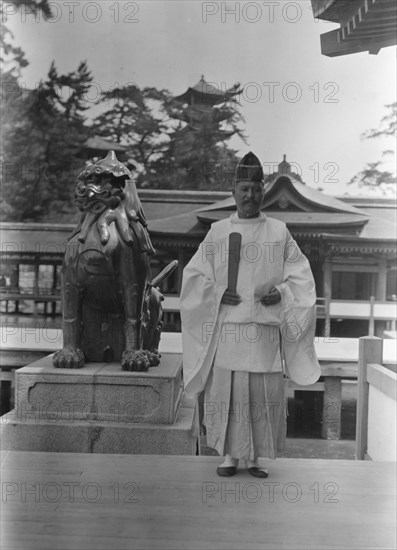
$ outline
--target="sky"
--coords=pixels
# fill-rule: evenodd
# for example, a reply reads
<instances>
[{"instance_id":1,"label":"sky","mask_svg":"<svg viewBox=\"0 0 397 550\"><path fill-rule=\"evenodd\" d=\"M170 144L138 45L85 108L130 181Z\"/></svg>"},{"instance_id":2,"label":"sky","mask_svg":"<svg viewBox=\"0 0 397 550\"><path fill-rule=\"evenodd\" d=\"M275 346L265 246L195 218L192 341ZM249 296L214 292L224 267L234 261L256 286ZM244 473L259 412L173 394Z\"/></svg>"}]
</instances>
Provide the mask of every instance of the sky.
<instances>
[{"instance_id":1,"label":"sky","mask_svg":"<svg viewBox=\"0 0 397 550\"><path fill-rule=\"evenodd\" d=\"M243 155L250 149L260 158L266 171L280 162L285 154L294 171L300 173L305 183L332 195L369 195L367 191L346 184L366 163L379 160L384 149L394 149L393 139L363 140L361 135L368 129L377 127L386 112L385 105L396 101L396 47L383 48L377 56L364 53L331 58L321 55L320 35L334 29L339 25L314 20L310 1L204 2L193 0L150 0L131 2L121 0L71 1L56 0L51 2L55 19L47 22L42 16L36 19L22 9L16 14L9 5L6 22L14 34L15 44L22 47L30 64L22 73L21 83L29 89L46 76L53 59L59 73L75 70L81 60L86 60L95 80L88 96L94 105L100 90L133 83L141 87L153 86L178 95L197 83L203 74L207 81L223 90L239 82L245 89L239 100L247 144L234 137L229 144ZM383 169L392 169L392 156Z\"/></svg>"}]
</instances>

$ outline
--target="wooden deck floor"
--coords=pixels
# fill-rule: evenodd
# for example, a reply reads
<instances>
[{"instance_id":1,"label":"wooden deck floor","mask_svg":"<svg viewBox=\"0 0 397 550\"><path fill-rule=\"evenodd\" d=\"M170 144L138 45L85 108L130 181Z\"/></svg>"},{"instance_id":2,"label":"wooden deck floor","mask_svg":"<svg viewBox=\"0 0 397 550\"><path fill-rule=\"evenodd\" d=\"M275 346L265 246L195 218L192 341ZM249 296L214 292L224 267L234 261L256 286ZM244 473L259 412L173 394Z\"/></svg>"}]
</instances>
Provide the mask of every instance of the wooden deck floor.
<instances>
[{"instance_id":1,"label":"wooden deck floor","mask_svg":"<svg viewBox=\"0 0 397 550\"><path fill-rule=\"evenodd\" d=\"M235 477L225 479L216 476L215 470L220 461L218 457L194 457L5 452L2 457L2 549L27 549L211 549L353 549L396 548L395 531L395 464L364 461L293 459L280 459L270 463L270 477L263 481L252 477L242 469Z\"/></svg>"}]
</instances>

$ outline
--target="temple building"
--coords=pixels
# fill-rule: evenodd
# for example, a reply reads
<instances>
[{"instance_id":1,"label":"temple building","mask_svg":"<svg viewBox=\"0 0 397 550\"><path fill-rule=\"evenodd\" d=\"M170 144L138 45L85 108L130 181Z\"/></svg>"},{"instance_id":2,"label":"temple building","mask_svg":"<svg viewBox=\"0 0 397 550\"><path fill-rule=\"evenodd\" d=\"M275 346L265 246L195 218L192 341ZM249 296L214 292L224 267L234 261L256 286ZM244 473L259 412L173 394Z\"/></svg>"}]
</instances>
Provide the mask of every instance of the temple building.
<instances>
[{"instance_id":1,"label":"temple building","mask_svg":"<svg viewBox=\"0 0 397 550\"><path fill-rule=\"evenodd\" d=\"M213 107L232 99L241 94L243 90L238 83L226 90L222 90L217 86L212 83L206 82L203 74L200 80L195 86L189 88L182 94L175 97L176 100L189 105L190 106L202 106Z\"/></svg>"},{"instance_id":2,"label":"temple building","mask_svg":"<svg viewBox=\"0 0 397 550\"><path fill-rule=\"evenodd\" d=\"M311 0L314 18L329 22L338 23L341 27L321 35L321 51L323 55L332 57L368 51L371 54L378 54L382 48L397 44L397 5L395 0Z\"/></svg>"},{"instance_id":3,"label":"temple building","mask_svg":"<svg viewBox=\"0 0 397 550\"><path fill-rule=\"evenodd\" d=\"M212 122L220 123L229 116L222 111L222 105L229 101L235 101L237 96L241 94L243 90L238 83L226 90L219 89L217 85L212 84L205 81L204 76L202 76L199 82L194 86L189 88L182 94L173 98L185 106L180 115L180 119L187 123L194 129L198 129L207 123ZM224 131L224 138L230 137L235 132L230 132Z\"/></svg>"},{"instance_id":4,"label":"temple building","mask_svg":"<svg viewBox=\"0 0 397 550\"><path fill-rule=\"evenodd\" d=\"M355 337L370 333L380 335L386 330L395 330L396 310L396 205L394 200L382 198L333 197L306 185L292 174L289 163L284 158L272 180L266 184L263 209L267 216L284 221L310 262L315 279L318 299L318 334L335 336L340 335ZM174 258L179 260L179 268L167 282L164 293L175 298L170 311L177 312L179 307L175 301L180 291L183 269L196 250L213 222L230 216L236 209L231 192L155 190L140 190L139 194L149 223L149 229L157 254L153 266L154 274ZM1 254L2 272L8 277L0 292L2 303L32 300L37 312L40 304L52 304L52 312L59 312L59 277L66 239L74 226L70 224L26 224L2 223L2 249Z\"/></svg>"}]
</instances>

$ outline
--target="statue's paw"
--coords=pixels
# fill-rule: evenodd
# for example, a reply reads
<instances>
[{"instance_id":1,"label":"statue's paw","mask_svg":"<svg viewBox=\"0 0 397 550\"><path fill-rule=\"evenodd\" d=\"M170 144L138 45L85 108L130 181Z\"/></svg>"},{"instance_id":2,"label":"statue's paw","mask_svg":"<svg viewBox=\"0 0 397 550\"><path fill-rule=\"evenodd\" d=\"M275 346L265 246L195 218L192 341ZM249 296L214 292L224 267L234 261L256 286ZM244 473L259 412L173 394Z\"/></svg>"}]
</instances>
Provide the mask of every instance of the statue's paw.
<instances>
[{"instance_id":1,"label":"statue's paw","mask_svg":"<svg viewBox=\"0 0 397 550\"><path fill-rule=\"evenodd\" d=\"M61 350L56 352L53 358L53 363L54 367L59 368L66 368L70 369L81 368L83 367L85 361L83 351L78 348L72 348L66 347Z\"/></svg>"},{"instance_id":2,"label":"statue's paw","mask_svg":"<svg viewBox=\"0 0 397 550\"><path fill-rule=\"evenodd\" d=\"M153 352L147 351L146 353L151 367L158 366L160 362L160 356L157 352Z\"/></svg>"},{"instance_id":3,"label":"statue's paw","mask_svg":"<svg viewBox=\"0 0 397 550\"><path fill-rule=\"evenodd\" d=\"M122 369L128 371L147 372L147 371L151 365L146 352L143 350L125 350L122 355L121 362Z\"/></svg>"}]
</instances>

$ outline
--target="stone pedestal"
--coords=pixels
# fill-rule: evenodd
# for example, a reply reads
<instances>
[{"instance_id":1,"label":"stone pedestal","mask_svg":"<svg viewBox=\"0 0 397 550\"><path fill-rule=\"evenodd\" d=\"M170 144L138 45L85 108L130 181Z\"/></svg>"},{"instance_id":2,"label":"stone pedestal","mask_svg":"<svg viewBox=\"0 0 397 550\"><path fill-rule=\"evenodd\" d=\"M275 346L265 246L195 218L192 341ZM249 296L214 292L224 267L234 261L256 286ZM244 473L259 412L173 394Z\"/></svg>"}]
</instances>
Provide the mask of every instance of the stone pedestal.
<instances>
[{"instance_id":1,"label":"stone pedestal","mask_svg":"<svg viewBox=\"0 0 397 550\"><path fill-rule=\"evenodd\" d=\"M89 363L79 370L55 369L52 365L52 355L16 371L15 409L2 417L2 450L17 450L59 452L114 453L143 454L195 454L199 438L198 418L196 403L183 396L181 354L162 354L160 366L151 368L145 373L122 371L119 363Z\"/></svg>"},{"instance_id":2,"label":"stone pedestal","mask_svg":"<svg viewBox=\"0 0 397 550\"><path fill-rule=\"evenodd\" d=\"M342 397L341 393L342 385L342 379L339 377L324 377L324 398L323 411L322 438L330 440L339 440L341 437L341 415Z\"/></svg>"}]
</instances>

